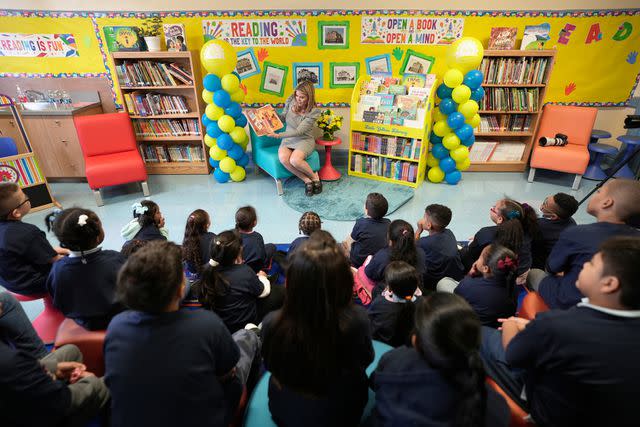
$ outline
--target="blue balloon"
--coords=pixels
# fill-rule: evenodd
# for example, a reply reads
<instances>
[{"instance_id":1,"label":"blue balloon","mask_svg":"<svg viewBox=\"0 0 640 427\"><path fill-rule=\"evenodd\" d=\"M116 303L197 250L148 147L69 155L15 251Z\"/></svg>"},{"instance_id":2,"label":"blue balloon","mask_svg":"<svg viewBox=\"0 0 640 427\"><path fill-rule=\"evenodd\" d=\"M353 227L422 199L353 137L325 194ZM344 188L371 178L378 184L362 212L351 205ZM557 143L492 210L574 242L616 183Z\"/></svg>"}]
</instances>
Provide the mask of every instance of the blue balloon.
<instances>
[{"instance_id":1,"label":"blue balloon","mask_svg":"<svg viewBox=\"0 0 640 427\"><path fill-rule=\"evenodd\" d=\"M232 139L229 134L225 133L221 133L217 138L217 144L220 149L225 150L230 150L234 144L234 143Z\"/></svg>"},{"instance_id":2,"label":"blue balloon","mask_svg":"<svg viewBox=\"0 0 640 427\"><path fill-rule=\"evenodd\" d=\"M437 89L436 93L438 97L442 100L446 99L447 98L451 98L452 90L454 90L448 87L444 84L440 84Z\"/></svg>"},{"instance_id":3,"label":"blue balloon","mask_svg":"<svg viewBox=\"0 0 640 427\"><path fill-rule=\"evenodd\" d=\"M442 159L448 156L449 155L449 151L441 144L434 144L432 148L432 153L434 157L438 159Z\"/></svg>"},{"instance_id":4,"label":"blue balloon","mask_svg":"<svg viewBox=\"0 0 640 427\"><path fill-rule=\"evenodd\" d=\"M209 158L209 162L212 167L213 168L215 169L219 167L219 161L214 159L210 157Z\"/></svg>"},{"instance_id":5,"label":"blue balloon","mask_svg":"<svg viewBox=\"0 0 640 427\"><path fill-rule=\"evenodd\" d=\"M473 129L470 125L466 124L464 124L464 125L454 131L461 141L466 140L472 136L473 136Z\"/></svg>"},{"instance_id":6,"label":"blue balloon","mask_svg":"<svg viewBox=\"0 0 640 427\"><path fill-rule=\"evenodd\" d=\"M202 119L203 126L206 128L209 124L213 122L213 121L206 116L206 114L203 114Z\"/></svg>"},{"instance_id":7,"label":"blue balloon","mask_svg":"<svg viewBox=\"0 0 640 427\"><path fill-rule=\"evenodd\" d=\"M213 121L206 127L206 131L209 136L213 138L217 138L222 132L222 131L219 127L217 121Z\"/></svg>"},{"instance_id":8,"label":"blue balloon","mask_svg":"<svg viewBox=\"0 0 640 427\"><path fill-rule=\"evenodd\" d=\"M213 174L213 175L216 180L220 183L224 183L228 182L230 178L230 174L223 172L220 168L216 168Z\"/></svg>"},{"instance_id":9,"label":"blue balloon","mask_svg":"<svg viewBox=\"0 0 640 427\"><path fill-rule=\"evenodd\" d=\"M455 170L456 168L456 163L451 157L447 156L439 160L439 166L445 174Z\"/></svg>"},{"instance_id":10,"label":"blue balloon","mask_svg":"<svg viewBox=\"0 0 640 427\"><path fill-rule=\"evenodd\" d=\"M450 98L445 98L447 99L442 99L439 105L440 110L443 114L447 114L447 115L457 111L457 109L458 105Z\"/></svg>"},{"instance_id":11,"label":"blue balloon","mask_svg":"<svg viewBox=\"0 0 640 427\"><path fill-rule=\"evenodd\" d=\"M236 164L240 166L245 167L249 164L249 156L245 153L243 153L242 157L236 161Z\"/></svg>"},{"instance_id":12,"label":"blue balloon","mask_svg":"<svg viewBox=\"0 0 640 427\"><path fill-rule=\"evenodd\" d=\"M244 127L247 125L247 121L246 117L242 114L240 114L235 120L236 126L243 127Z\"/></svg>"},{"instance_id":13,"label":"blue balloon","mask_svg":"<svg viewBox=\"0 0 640 427\"><path fill-rule=\"evenodd\" d=\"M237 161L244 155L244 150L243 152L242 147L237 144L234 143L232 147L227 151L227 155L233 159Z\"/></svg>"},{"instance_id":14,"label":"blue balloon","mask_svg":"<svg viewBox=\"0 0 640 427\"><path fill-rule=\"evenodd\" d=\"M471 135L471 137L465 140L461 140L461 144L465 146L470 147L474 144L475 140L475 135Z\"/></svg>"},{"instance_id":15,"label":"blue balloon","mask_svg":"<svg viewBox=\"0 0 640 427\"><path fill-rule=\"evenodd\" d=\"M221 89L220 89L216 91L215 90L213 98L215 105L216 105L222 108L226 108L230 105L231 101L230 96L225 90Z\"/></svg>"},{"instance_id":16,"label":"blue balloon","mask_svg":"<svg viewBox=\"0 0 640 427\"><path fill-rule=\"evenodd\" d=\"M461 126L465 124L465 117L460 113L456 111L450 114L447 119L447 123L451 129L457 129L461 127Z\"/></svg>"},{"instance_id":17,"label":"blue balloon","mask_svg":"<svg viewBox=\"0 0 640 427\"><path fill-rule=\"evenodd\" d=\"M450 172L445 174L445 180L448 184L453 185L457 184L460 180L462 176L460 171L458 170L454 170Z\"/></svg>"},{"instance_id":18,"label":"blue balloon","mask_svg":"<svg viewBox=\"0 0 640 427\"><path fill-rule=\"evenodd\" d=\"M225 108L225 113L235 119L241 115L242 115L241 106L236 102L231 102L229 106Z\"/></svg>"},{"instance_id":19,"label":"blue balloon","mask_svg":"<svg viewBox=\"0 0 640 427\"><path fill-rule=\"evenodd\" d=\"M481 87L481 86L472 91L471 95L470 99L471 99L479 103L481 102L485 95L485 91L483 87Z\"/></svg>"},{"instance_id":20,"label":"blue balloon","mask_svg":"<svg viewBox=\"0 0 640 427\"><path fill-rule=\"evenodd\" d=\"M221 89L221 81L219 77L214 74L207 74L203 79L203 85L205 89L211 92L215 92Z\"/></svg>"},{"instance_id":21,"label":"blue balloon","mask_svg":"<svg viewBox=\"0 0 640 427\"><path fill-rule=\"evenodd\" d=\"M429 140L432 144L437 144L442 143L443 138L437 135L432 131L430 135Z\"/></svg>"},{"instance_id":22,"label":"blue balloon","mask_svg":"<svg viewBox=\"0 0 640 427\"><path fill-rule=\"evenodd\" d=\"M477 70L470 70L465 76L463 80L463 84L467 85L471 90L474 90L481 86L483 79L483 75L481 71Z\"/></svg>"}]
</instances>

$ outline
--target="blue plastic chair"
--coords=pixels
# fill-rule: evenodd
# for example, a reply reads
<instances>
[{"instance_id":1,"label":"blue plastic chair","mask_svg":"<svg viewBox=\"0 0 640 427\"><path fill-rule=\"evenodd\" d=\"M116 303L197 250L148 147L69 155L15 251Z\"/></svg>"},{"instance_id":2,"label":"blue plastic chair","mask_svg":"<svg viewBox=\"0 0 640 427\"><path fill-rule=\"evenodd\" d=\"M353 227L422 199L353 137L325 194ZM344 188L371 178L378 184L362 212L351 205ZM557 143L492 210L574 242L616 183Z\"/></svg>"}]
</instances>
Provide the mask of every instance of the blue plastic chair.
<instances>
[{"instance_id":1,"label":"blue plastic chair","mask_svg":"<svg viewBox=\"0 0 640 427\"><path fill-rule=\"evenodd\" d=\"M18 150L15 142L13 138L7 137L0 137L0 158L5 157L13 156L18 154Z\"/></svg>"},{"instance_id":2,"label":"blue plastic chair","mask_svg":"<svg viewBox=\"0 0 640 427\"><path fill-rule=\"evenodd\" d=\"M271 418L271 414L268 405L268 391L270 376L270 372L266 372L259 381L252 394L247 405L244 422L244 427L277 427ZM375 370L382 356L394 348L387 344L373 340L374 355L374 359L370 365L366 369L367 376L370 376ZM370 415L375 405L375 393L369 388L368 393L369 397L360 422L364 422Z\"/></svg>"}]
</instances>

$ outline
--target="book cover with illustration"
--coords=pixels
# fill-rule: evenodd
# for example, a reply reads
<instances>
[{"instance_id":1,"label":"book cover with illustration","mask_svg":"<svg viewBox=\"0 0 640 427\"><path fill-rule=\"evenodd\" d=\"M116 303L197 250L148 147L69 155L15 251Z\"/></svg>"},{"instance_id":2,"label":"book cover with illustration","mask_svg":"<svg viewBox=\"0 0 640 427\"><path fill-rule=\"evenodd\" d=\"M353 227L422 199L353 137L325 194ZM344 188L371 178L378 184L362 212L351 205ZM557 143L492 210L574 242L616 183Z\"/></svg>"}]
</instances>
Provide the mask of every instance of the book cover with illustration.
<instances>
[{"instance_id":1,"label":"book cover with illustration","mask_svg":"<svg viewBox=\"0 0 640 427\"><path fill-rule=\"evenodd\" d=\"M378 105L385 106L392 106L394 105L394 101L395 95L389 94L377 94L376 96L380 98L380 104Z\"/></svg>"},{"instance_id":2,"label":"book cover with illustration","mask_svg":"<svg viewBox=\"0 0 640 427\"><path fill-rule=\"evenodd\" d=\"M491 29L490 36L488 44L488 49L497 50L509 50L514 49L516 40L517 32L517 27L495 27Z\"/></svg>"},{"instance_id":3,"label":"book cover with illustration","mask_svg":"<svg viewBox=\"0 0 640 427\"><path fill-rule=\"evenodd\" d=\"M167 49L168 51L172 52L183 51L187 51L186 37L185 32L184 24L163 24L163 27Z\"/></svg>"},{"instance_id":4,"label":"book cover with illustration","mask_svg":"<svg viewBox=\"0 0 640 427\"><path fill-rule=\"evenodd\" d=\"M249 109L244 112L248 122L255 132L257 136L263 136L272 133L284 127L284 126L277 114L272 105L266 103L266 105L257 109Z\"/></svg>"},{"instance_id":5,"label":"book cover with illustration","mask_svg":"<svg viewBox=\"0 0 640 427\"><path fill-rule=\"evenodd\" d=\"M142 45L139 38L139 31L138 27L124 26L105 26L103 30L105 37L105 41L109 51L111 52L126 51L142 51Z\"/></svg>"},{"instance_id":6,"label":"book cover with illustration","mask_svg":"<svg viewBox=\"0 0 640 427\"><path fill-rule=\"evenodd\" d=\"M396 104L399 110L399 117L405 120L416 120L417 116L417 109L421 99L415 96L404 95L396 96Z\"/></svg>"},{"instance_id":7,"label":"book cover with illustration","mask_svg":"<svg viewBox=\"0 0 640 427\"><path fill-rule=\"evenodd\" d=\"M407 87L403 85L393 85L389 86L389 94L398 95L406 95L407 93Z\"/></svg>"},{"instance_id":8,"label":"book cover with illustration","mask_svg":"<svg viewBox=\"0 0 640 427\"><path fill-rule=\"evenodd\" d=\"M383 124L385 119L385 114L380 112L374 111L364 111L363 114L363 121L372 123Z\"/></svg>"},{"instance_id":9,"label":"book cover with illustration","mask_svg":"<svg viewBox=\"0 0 640 427\"><path fill-rule=\"evenodd\" d=\"M550 23L544 23L539 25L529 26L525 26L524 33L521 45L520 50L543 50L546 42L550 39L549 33L550 33Z\"/></svg>"},{"instance_id":10,"label":"book cover with illustration","mask_svg":"<svg viewBox=\"0 0 640 427\"><path fill-rule=\"evenodd\" d=\"M423 74L407 73L403 75L402 84L409 89L414 87L423 88L426 86L426 82L427 80L426 75Z\"/></svg>"}]
</instances>

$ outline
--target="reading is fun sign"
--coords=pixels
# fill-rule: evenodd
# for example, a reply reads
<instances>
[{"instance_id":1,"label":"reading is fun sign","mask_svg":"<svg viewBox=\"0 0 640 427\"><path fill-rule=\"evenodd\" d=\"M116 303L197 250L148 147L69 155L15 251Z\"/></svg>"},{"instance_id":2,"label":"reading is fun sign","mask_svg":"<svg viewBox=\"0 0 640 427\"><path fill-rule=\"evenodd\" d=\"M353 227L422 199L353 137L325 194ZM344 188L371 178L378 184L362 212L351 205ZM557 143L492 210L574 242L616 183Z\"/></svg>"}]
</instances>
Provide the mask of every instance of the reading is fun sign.
<instances>
[{"instance_id":1,"label":"reading is fun sign","mask_svg":"<svg viewBox=\"0 0 640 427\"><path fill-rule=\"evenodd\" d=\"M0 33L0 56L19 57L65 57L78 56L75 39L72 34L33 34L11 33Z\"/></svg>"},{"instance_id":2,"label":"reading is fun sign","mask_svg":"<svg viewBox=\"0 0 640 427\"><path fill-rule=\"evenodd\" d=\"M429 17L415 18L388 16L381 16L377 17L361 17L361 43L366 44L419 45L445 45L451 43L462 36L464 22L464 18L433 18Z\"/></svg>"}]
</instances>

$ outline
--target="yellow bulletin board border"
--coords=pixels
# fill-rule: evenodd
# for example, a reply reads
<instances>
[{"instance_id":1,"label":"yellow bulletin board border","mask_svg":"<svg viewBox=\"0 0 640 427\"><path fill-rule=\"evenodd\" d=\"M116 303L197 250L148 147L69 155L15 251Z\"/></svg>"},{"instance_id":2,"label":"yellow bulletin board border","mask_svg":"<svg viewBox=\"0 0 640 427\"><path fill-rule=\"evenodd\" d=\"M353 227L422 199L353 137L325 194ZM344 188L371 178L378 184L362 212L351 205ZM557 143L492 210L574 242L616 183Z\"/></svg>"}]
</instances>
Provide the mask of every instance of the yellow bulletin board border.
<instances>
[{"instance_id":1,"label":"yellow bulletin board border","mask_svg":"<svg viewBox=\"0 0 640 427\"><path fill-rule=\"evenodd\" d=\"M377 15L392 16L401 15L409 17L422 16L447 17L545 18L566 18L619 17L631 17L640 15L640 8L635 9L569 10L524 11L422 10L267 10L173 11L142 12L136 11L51 11L29 10L0 10L0 17L53 18L87 18L91 20L103 62L105 72L95 73L4 73L0 72L0 77L82 78L87 77L106 77L111 85L114 101L119 109L123 106L119 105L108 60L108 54L96 18L128 18L143 19L156 16L163 18L209 18L213 17L234 18L287 17L291 16L310 17L325 17L332 19L348 16L362 16ZM550 102L554 104L603 107L627 106L640 81L640 71L627 98L624 102ZM349 102L331 102L320 104L324 107L350 107ZM250 107L262 105L265 103L245 104Z\"/></svg>"}]
</instances>

